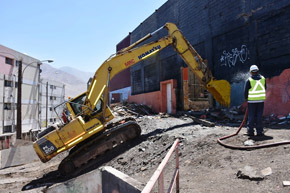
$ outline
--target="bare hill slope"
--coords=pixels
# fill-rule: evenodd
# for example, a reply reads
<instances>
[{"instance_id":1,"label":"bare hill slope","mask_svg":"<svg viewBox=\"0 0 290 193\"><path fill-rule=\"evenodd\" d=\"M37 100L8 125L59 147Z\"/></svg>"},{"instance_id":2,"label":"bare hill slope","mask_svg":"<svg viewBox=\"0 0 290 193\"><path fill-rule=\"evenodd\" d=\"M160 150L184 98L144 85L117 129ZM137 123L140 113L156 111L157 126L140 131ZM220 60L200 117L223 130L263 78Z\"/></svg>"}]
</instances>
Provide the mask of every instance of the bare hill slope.
<instances>
[{"instance_id":1,"label":"bare hill slope","mask_svg":"<svg viewBox=\"0 0 290 193\"><path fill-rule=\"evenodd\" d=\"M74 97L80 94L85 91L86 91L87 85L87 81L92 73L84 72L80 71L76 69L63 67L59 69L55 68L48 64L43 64L41 67L42 70L41 75L41 79L46 79L58 82L65 84L65 97Z\"/></svg>"}]
</instances>

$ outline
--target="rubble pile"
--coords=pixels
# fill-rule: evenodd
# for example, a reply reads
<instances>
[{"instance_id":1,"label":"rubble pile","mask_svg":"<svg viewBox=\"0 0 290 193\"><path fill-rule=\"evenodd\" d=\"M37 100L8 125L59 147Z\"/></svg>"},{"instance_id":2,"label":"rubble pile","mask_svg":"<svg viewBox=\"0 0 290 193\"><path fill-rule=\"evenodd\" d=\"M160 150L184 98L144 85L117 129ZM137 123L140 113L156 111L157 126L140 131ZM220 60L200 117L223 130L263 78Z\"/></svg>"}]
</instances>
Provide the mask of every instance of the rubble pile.
<instances>
[{"instance_id":1,"label":"rubble pile","mask_svg":"<svg viewBox=\"0 0 290 193\"><path fill-rule=\"evenodd\" d=\"M245 113L246 109L246 107L244 104L239 106L234 106L229 109L222 109L216 108L207 110L197 111L188 111L189 114L196 117L197 118L211 120L209 121L224 123L228 125L241 123L244 118ZM290 124L290 113L287 115L279 115L271 114L273 115L263 117L263 121L265 125L274 126L284 126L288 127Z\"/></svg>"},{"instance_id":2,"label":"rubble pile","mask_svg":"<svg viewBox=\"0 0 290 193\"><path fill-rule=\"evenodd\" d=\"M155 114L150 107L147 106L142 104L128 103L115 103L111 105L111 107L112 109L115 114L115 115L120 116L136 116L138 117L146 115L150 115Z\"/></svg>"},{"instance_id":3,"label":"rubble pile","mask_svg":"<svg viewBox=\"0 0 290 193\"><path fill-rule=\"evenodd\" d=\"M202 119L206 119L210 121L228 124L234 124L241 123L242 119L243 120L245 112L245 108L241 105L242 106L234 106L229 109L217 108L210 109L199 111L188 111L187 114L189 114L197 118Z\"/></svg>"},{"instance_id":4,"label":"rubble pile","mask_svg":"<svg viewBox=\"0 0 290 193\"><path fill-rule=\"evenodd\" d=\"M207 109L196 111L190 110L186 112L179 111L176 115L177 117L180 116L189 115L198 119L211 121L213 122L217 122L225 124L229 126L237 126L241 123L244 118L247 106L243 104L239 106L234 106L230 108L217 108ZM153 115L155 114L150 107L142 104L128 103L115 103L110 105L116 116L134 116L139 117L147 115ZM273 114L269 116L263 118L264 124L272 126L290 126L290 113L287 115L275 115ZM159 113L160 118L166 118L170 116L169 114L165 113Z\"/></svg>"},{"instance_id":5,"label":"rubble pile","mask_svg":"<svg viewBox=\"0 0 290 193\"><path fill-rule=\"evenodd\" d=\"M270 125L290 125L290 113L287 115L278 115L272 114L269 116L265 118L265 122Z\"/></svg>"}]
</instances>

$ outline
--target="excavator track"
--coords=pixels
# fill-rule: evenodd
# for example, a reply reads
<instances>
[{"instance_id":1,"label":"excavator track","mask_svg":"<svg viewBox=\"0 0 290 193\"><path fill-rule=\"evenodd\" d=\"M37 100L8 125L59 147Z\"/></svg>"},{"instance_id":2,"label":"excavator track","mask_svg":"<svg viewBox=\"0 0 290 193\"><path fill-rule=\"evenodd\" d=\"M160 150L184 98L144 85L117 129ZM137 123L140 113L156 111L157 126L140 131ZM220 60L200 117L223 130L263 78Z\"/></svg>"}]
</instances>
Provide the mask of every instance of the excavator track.
<instances>
[{"instance_id":1,"label":"excavator track","mask_svg":"<svg viewBox=\"0 0 290 193\"><path fill-rule=\"evenodd\" d=\"M108 125L101 134L97 134L93 136L71 149L69 155L64 159L63 159L58 168L59 173L63 176L69 176L77 174L81 172L87 168L91 165L104 157L108 157L111 151L126 142L137 137L141 134L141 128L133 118L129 118L122 120Z\"/></svg>"}]
</instances>

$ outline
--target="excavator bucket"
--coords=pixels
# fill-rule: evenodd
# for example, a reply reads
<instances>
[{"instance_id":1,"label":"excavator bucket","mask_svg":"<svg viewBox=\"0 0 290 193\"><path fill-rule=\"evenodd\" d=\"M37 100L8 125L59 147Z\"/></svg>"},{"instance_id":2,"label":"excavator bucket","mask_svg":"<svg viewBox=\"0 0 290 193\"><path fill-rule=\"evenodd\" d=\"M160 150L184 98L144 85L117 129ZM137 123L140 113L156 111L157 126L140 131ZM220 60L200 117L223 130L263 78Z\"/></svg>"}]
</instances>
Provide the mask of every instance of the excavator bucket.
<instances>
[{"instance_id":1,"label":"excavator bucket","mask_svg":"<svg viewBox=\"0 0 290 193\"><path fill-rule=\"evenodd\" d=\"M213 96L218 103L223 106L229 107L230 105L230 101L231 87L228 81L224 80L214 80L212 79L206 86L209 91Z\"/></svg>"}]
</instances>

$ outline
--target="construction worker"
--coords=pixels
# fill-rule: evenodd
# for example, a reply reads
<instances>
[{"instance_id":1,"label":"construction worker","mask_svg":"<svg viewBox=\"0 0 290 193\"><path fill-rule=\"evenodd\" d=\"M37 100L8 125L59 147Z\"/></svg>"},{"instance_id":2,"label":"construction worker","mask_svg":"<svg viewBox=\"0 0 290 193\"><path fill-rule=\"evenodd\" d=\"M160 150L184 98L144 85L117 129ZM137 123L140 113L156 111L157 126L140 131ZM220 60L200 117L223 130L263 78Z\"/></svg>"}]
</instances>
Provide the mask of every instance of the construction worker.
<instances>
[{"instance_id":1,"label":"construction worker","mask_svg":"<svg viewBox=\"0 0 290 193\"><path fill-rule=\"evenodd\" d=\"M248 116L247 131L247 135L250 136L254 136L254 128L256 128L257 136L264 136L263 129L262 118L264 106L264 101L266 98L266 81L264 77L259 73L259 69L256 65L252 65L251 67L250 65L250 71L251 75L246 82L244 90L244 96L248 104Z\"/></svg>"}]
</instances>

